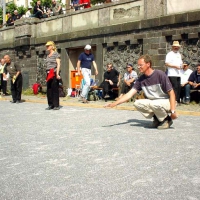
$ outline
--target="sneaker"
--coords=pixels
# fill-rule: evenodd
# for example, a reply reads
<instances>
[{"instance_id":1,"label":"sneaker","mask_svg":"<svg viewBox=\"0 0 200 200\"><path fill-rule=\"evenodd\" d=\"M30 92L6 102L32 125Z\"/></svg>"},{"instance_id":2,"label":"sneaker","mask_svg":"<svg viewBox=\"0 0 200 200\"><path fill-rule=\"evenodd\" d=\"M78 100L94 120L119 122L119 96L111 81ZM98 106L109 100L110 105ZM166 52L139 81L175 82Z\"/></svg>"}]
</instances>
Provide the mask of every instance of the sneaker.
<instances>
[{"instance_id":1,"label":"sneaker","mask_svg":"<svg viewBox=\"0 0 200 200\"><path fill-rule=\"evenodd\" d=\"M53 110L59 110L61 108L57 107L54 107Z\"/></svg>"},{"instance_id":2,"label":"sneaker","mask_svg":"<svg viewBox=\"0 0 200 200\"><path fill-rule=\"evenodd\" d=\"M84 98L82 99L82 103L88 103L88 100Z\"/></svg>"},{"instance_id":3,"label":"sneaker","mask_svg":"<svg viewBox=\"0 0 200 200\"><path fill-rule=\"evenodd\" d=\"M157 128L158 127L160 123L156 116L153 116L153 120L152 124L151 124L147 127L152 128Z\"/></svg>"},{"instance_id":4,"label":"sneaker","mask_svg":"<svg viewBox=\"0 0 200 200\"><path fill-rule=\"evenodd\" d=\"M15 102L18 104L21 102L18 100Z\"/></svg>"},{"instance_id":5,"label":"sneaker","mask_svg":"<svg viewBox=\"0 0 200 200\"><path fill-rule=\"evenodd\" d=\"M172 118L171 120L171 116L170 118L169 116L165 118L160 124L157 128L160 129L168 129L173 123Z\"/></svg>"},{"instance_id":6,"label":"sneaker","mask_svg":"<svg viewBox=\"0 0 200 200\"><path fill-rule=\"evenodd\" d=\"M105 98L109 98L111 97L107 94L103 97Z\"/></svg>"}]
</instances>

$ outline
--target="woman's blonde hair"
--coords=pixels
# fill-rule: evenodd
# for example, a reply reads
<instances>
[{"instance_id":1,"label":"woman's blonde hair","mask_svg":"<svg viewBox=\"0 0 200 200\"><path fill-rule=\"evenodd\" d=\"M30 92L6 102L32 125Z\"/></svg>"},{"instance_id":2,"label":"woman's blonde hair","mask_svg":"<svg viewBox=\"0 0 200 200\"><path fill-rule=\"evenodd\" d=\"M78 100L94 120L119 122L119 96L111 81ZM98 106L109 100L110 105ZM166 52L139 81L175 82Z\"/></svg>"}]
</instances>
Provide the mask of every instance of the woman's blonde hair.
<instances>
[{"instance_id":1,"label":"woman's blonde hair","mask_svg":"<svg viewBox=\"0 0 200 200\"><path fill-rule=\"evenodd\" d=\"M57 51L57 49L55 43L52 41L48 41L45 46L52 46L53 51Z\"/></svg>"}]
</instances>

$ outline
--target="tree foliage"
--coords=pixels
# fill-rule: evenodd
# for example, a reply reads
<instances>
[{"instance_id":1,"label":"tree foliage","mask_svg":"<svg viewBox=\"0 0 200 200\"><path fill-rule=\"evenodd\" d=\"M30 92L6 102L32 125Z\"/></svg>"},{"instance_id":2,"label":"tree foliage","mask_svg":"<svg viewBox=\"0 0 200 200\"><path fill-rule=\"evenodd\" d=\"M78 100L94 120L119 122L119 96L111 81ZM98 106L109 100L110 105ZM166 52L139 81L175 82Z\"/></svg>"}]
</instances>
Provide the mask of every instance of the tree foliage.
<instances>
[{"instance_id":1,"label":"tree foliage","mask_svg":"<svg viewBox=\"0 0 200 200\"><path fill-rule=\"evenodd\" d=\"M94 5L98 3L104 3L105 0L91 0L91 4Z\"/></svg>"}]
</instances>

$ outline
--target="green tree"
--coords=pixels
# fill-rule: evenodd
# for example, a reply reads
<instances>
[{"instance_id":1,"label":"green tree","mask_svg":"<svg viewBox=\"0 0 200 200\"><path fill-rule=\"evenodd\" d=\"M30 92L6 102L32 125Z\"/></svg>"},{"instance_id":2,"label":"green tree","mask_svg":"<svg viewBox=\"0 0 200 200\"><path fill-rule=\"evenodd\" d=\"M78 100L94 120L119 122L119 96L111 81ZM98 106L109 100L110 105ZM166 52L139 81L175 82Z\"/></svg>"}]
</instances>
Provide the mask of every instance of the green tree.
<instances>
[{"instance_id":1,"label":"green tree","mask_svg":"<svg viewBox=\"0 0 200 200\"><path fill-rule=\"evenodd\" d=\"M106 0L91 0L91 4L94 5L98 3L102 3Z\"/></svg>"},{"instance_id":2,"label":"green tree","mask_svg":"<svg viewBox=\"0 0 200 200\"><path fill-rule=\"evenodd\" d=\"M3 10L4 9L0 8L0 25L2 25L3 21Z\"/></svg>"}]
</instances>

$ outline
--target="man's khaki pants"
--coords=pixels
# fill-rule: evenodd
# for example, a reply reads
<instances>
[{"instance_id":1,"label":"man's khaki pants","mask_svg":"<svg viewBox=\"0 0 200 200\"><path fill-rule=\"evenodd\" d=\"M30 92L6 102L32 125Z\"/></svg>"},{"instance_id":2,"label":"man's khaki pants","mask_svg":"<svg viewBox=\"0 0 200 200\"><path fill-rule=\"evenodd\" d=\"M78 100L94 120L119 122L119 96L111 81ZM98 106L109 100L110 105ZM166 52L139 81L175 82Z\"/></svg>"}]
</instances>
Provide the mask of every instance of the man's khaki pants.
<instances>
[{"instance_id":1,"label":"man's khaki pants","mask_svg":"<svg viewBox=\"0 0 200 200\"><path fill-rule=\"evenodd\" d=\"M140 99L135 101L134 105L139 112L146 118L151 118L155 115L161 123L167 116L169 112L170 114L170 104L169 99L158 99L154 100L146 99Z\"/></svg>"}]
</instances>

